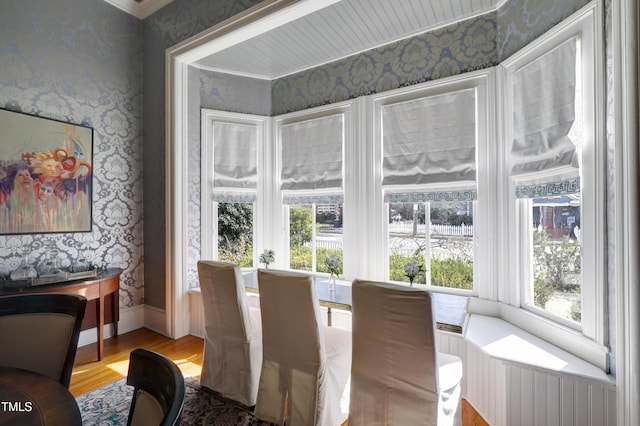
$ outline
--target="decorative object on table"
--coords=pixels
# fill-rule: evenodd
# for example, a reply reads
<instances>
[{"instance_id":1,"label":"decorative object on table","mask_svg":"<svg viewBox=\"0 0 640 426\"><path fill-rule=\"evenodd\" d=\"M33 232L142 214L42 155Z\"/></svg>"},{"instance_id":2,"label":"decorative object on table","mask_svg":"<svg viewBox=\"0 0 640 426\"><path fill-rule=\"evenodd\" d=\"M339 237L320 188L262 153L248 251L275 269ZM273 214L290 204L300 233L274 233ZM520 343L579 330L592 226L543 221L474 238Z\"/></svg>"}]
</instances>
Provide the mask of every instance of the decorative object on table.
<instances>
[{"instance_id":1,"label":"decorative object on table","mask_svg":"<svg viewBox=\"0 0 640 426\"><path fill-rule=\"evenodd\" d=\"M38 277L44 278L53 277L61 277L63 273L58 266L57 262L57 258L59 253L55 247L55 243L51 240L46 240L42 243L45 248L45 259L39 263L37 267Z\"/></svg>"},{"instance_id":2,"label":"decorative object on table","mask_svg":"<svg viewBox=\"0 0 640 426\"><path fill-rule=\"evenodd\" d=\"M0 180L0 234L15 234L65 232L91 232L92 220L92 166L93 128L6 110L0 108L0 161L3 165L3 176Z\"/></svg>"},{"instance_id":3,"label":"decorative object on table","mask_svg":"<svg viewBox=\"0 0 640 426\"><path fill-rule=\"evenodd\" d=\"M34 266L30 265L28 257L30 252L25 246L21 248L22 255L22 259L20 265L14 270L10 274L10 279L14 281L23 281L30 280L37 277L38 273Z\"/></svg>"},{"instance_id":4,"label":"decorative object on table","mask_svg":"<svg viewBox=\"0 0 640 426\"><path fill-rule=\"evenodd\" d=\"M264 264L265 265L265 269L268 269L270 264L274 262L275 260L275 252L271 249L265 249L259 257L259 262Z\"/></svg>"},{"instance_id":5,"label":"decorative object on table","mask_svg":"<svg viewBox=\"0 0 640 426\"><path fill-rule=\"evenodd\" d=\"M74 273L86 272L94 268L86 255L86 248L84 244L82 244L78 250L76 258L73 261L69 269L69 272Z\"/></svg>"},{"instance_id":6,"label":"decorative object on table","mask_svg":"<svg viewBox=\"0 0 640 426\"><path fill-rule=\"evenodd\" d=\"M342 262L339 256L335 255L329 255L325 260L325 264L328 269L330 273L328 288L329 288L329 291L335 291L336 279L340 269Z\"/></svg>"},{"instance_id":7,"label":"decorative object on table","mask_svg":"<svg viewBox=\"0 0 640 426\"><path fill-rule=\"evenodd\" d=\"M405 274L409 279L411 288L413 285L414 281L417 276L424 272L423 267L415 260L411 260L404 265L404 270Z\"/></svg>"}]
</instances>

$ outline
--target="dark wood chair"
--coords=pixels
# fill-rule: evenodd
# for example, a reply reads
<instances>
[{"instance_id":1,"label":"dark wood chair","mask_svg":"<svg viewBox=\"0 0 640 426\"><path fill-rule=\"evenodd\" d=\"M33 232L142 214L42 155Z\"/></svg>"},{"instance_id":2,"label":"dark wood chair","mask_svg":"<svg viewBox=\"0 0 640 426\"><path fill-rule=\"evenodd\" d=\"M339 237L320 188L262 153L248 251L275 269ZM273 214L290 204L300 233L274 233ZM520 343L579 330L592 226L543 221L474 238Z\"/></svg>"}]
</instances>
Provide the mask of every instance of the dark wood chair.
<instances>
[{"instance_id":1,"label":"dark wood chair","mask_svg":"<svg viewBox=\"0 0 640 426\"><path fill-rule=\"evenodd\" d=\"M177 424L182 410L185 394L185 383L181 372L174 362L168 358L155 352L139 348L131 352L127 380L127 384L134 387L133 397L127 424L128 426L145 425L173 426Z\"/></svg>"},{"instance_id":2,"label":"dark wood chair","mask_svg":"<svg viewBox=\"0 0 640 426\"><path fill-rule=\"evenodd\" d=\"M52 378L68 388L69 386L79 338L81 323L84 317L87 300L84 296L68 294L48 293L50 294L31 294L4 296L0 297L0 366L19 368L42 374Z\"/></svg>"}]
</instances>

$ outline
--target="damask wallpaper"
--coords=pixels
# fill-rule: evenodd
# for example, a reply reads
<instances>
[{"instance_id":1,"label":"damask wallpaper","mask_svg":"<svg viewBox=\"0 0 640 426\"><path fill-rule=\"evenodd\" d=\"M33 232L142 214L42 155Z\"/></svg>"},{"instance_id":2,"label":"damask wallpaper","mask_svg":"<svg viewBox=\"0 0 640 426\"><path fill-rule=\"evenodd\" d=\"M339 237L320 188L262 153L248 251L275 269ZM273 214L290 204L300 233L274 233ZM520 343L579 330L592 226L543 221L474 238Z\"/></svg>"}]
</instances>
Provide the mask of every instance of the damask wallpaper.
<instances>
[{"instance_id":1,"label":"damask wallpaper","mask_svg":"<svg viewBox=\"0 0 640 426\"><path fill-rule=\"evenodd\" d=\"M0 273L5 274L17 267L21 259L18 251L24 246L32 251L31 262L38 263L44 256L43 242L51 239L59 253L58 258L61 266L67 266L82 248L94 263L123 268L120 298L123 307L141 304L144 297L142 147L143 128L142 123L142 22L100 0L26 0L18 2L2 1L0 17L0 107L94 127L94 178L93 231L88 233L0 236Z\"/></svg>"},{"instance_id":2,"label":"damask wallpaper","mask_svg":"<svg viewBox=\"0 0 640 426\"><path fill-rule=\"evenodd\" d=\"M145 216L144 230L145 262L145 303L160 308L165 307L165 184L164 168L165 152L165 50L170 47L258 3L258 0L176 0L144 20L144 127L145 131L144 144L144 210L153 213ZM191 106L190 120L199 120L199 103L196 89L191 98L197 103ZM190 218L195 213L199 219L199 207L195 211L190 203L189 212ZM220 93L224 96L231 94L220 87ZM189 229L189 239L193 238L193 230ZM199 141L197 146L189 149L199 151ZM224 100L227 107L231 104L229 100ZM197 115L193 118L191 112ZM197 133L199 138L199 127Z\"/></svg>"}]
</instances>

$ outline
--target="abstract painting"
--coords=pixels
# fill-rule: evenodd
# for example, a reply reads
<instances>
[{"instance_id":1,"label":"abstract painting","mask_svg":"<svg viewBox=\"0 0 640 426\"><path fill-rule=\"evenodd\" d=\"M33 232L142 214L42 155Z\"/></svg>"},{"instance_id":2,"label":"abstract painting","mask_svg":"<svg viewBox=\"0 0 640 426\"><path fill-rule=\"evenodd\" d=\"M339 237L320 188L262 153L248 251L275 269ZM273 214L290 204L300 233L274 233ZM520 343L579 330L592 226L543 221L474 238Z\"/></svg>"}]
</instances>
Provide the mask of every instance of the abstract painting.
<instances>
[{"instance_id":1,"label":"abstract painting","mask_svg":"<svg viewBox=\"0 0 640 426\"><path fill-rule=\"evenodd\" d=\"M50 233L67 232L90 232L92 224L92 166L93 128L6 110L0 108L0 234Z\"/></svg>"}]
</instances>

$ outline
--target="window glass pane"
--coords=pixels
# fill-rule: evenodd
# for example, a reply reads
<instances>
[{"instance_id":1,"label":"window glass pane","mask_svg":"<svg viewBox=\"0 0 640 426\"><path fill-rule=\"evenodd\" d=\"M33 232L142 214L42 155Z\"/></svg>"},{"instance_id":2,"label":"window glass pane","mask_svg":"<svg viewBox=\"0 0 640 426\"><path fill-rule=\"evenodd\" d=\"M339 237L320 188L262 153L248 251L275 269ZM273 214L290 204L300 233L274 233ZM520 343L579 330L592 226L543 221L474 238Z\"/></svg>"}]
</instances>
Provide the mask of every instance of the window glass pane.
<instances>
[{"instance_id":1,"label":"window glass pane","mask_svg":"<svg viewBox=\"0 0 640 426\"><path fill-rule=\"evenodd\" d=\"M290 228L290 268L294 269L321 272L330 272L324 262L331 255L336 255L343 260L342 235L343 207L342 203L328 203L326 204L315 204L290 206L289 220ZM337 273L342 274L342 267Z\"/></svg>"},{"instance_id":2,"label":"window glass pane","mask_svg":"<svg viewBox=\"0 0 640 426\"><path fill-rule=\"evenodd\" d=\"M581 322L581 290L582 276L581 272L580 211L580 194L570 194L561 196L533 199L532 205L533 215L532 259L533 263L533 288L531 289L533 305L557 316L579 323Z\"/></svg>"},{"instance_id":3,"label":"window glass pane","mask_svg":"<svg viewBox=\"0 0 640 426\"><path fill-rule=\"evenodd\" d=\"M296 205L289 208L289 220L290 268L293 269L313 271L313 251L312 247L313 237L313 205Z\"/></svg>"},{"instance_id":4,"label":"window glass pane","mask_svg":"<svg viewBox=\"0 0 640 426\"><path fill-rule=\"evenodd\" d=\"M423 271L427 269L425 262L427 249L425 217L425 203L389 203L388 208L389 219L388 230L389 265L389 279L393 281L410 282L409 277L405 274L404 265L411 261L417 261L421 272L414 277L414 283L426 284L426 277Z\"/></svg>"},{"instance_id":5,"label":"window glass pane","mask_svg":"<svg viewBox=\"0 0 640 426\"><path fill-rule=\"evenodd\" d=\"M388 227L389 265L389 279L395 281L409 282L410 278L404 266L411 261L416 261L419 266L419 271L413 282L417 284L428 284L433 286L471 290L473 285L473 201L463 202L399 203L389 203L389 214L390 222ZM429 211L430 221L426 220L425 211ZM430 236L428 241L426 235Z\"/></svg>"},{"instance_id":6,"label":"window glass pane","mask_svg":"<svg viewBox=\"0 0 640 426\"><path fill-rule=\"evenodd\" d=\"M467 201L463 202L430 202L430 246L431 250L430 283L433 286L471 290L473 289L474 231L473 223L474 207L474 201Z\"/></svg>"},{"instance_id":7,"label":"window glass pane","mask_svg":"<svg viewBox=\"0 0 640 426\"><path fill-rule=\"evenodd\" d=\"M317 267L317 272L330 272L325 262L329 256L334 255L343 260L343 207L342 203L332 203L330 204L316 204L316 228L315 232ZM342 266L337 270L338 276L342 274L343 268Z\"/></svg>"},{"instance_id":8,"label":"window glass pane","mask_svg":"<svg viewBox=\"0 0 640 426\"><path fill-rule=\"evenodd\" d=\"M218 203L218 260L234 263L242 267L253 267L253 204L247 203Z\"/></svg>"}]
</instances>

